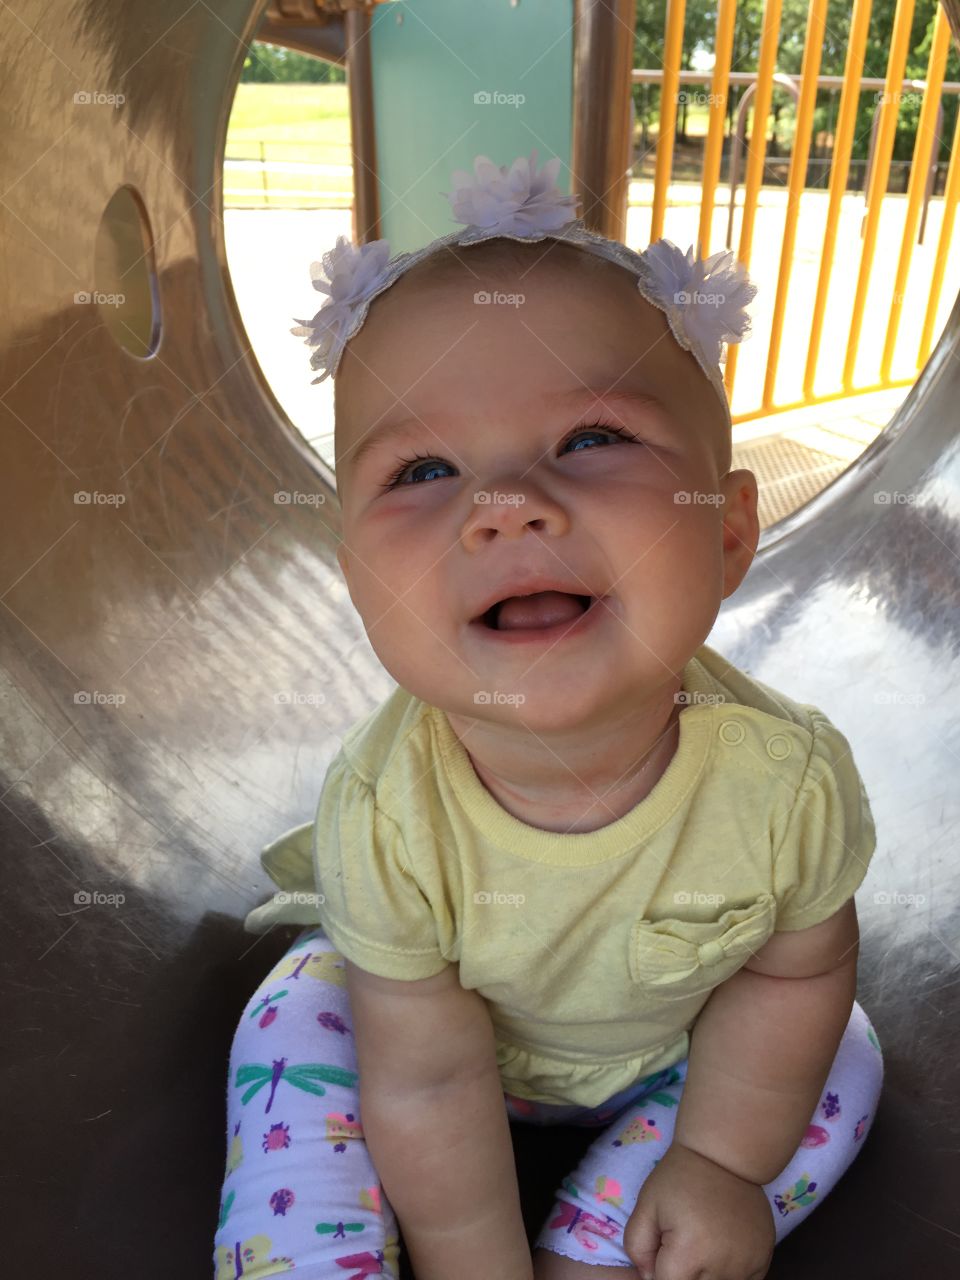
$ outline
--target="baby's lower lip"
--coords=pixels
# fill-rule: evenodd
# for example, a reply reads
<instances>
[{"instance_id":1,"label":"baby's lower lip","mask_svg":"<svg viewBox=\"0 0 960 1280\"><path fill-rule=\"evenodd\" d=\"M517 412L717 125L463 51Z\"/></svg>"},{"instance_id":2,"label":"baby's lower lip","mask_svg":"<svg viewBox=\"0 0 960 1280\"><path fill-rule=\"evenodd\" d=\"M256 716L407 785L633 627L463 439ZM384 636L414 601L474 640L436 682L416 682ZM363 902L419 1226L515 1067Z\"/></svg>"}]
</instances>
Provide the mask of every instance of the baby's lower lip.
<instances>
[{"instance_id":1,"label":"baby's lower lip","mask_svg":"<svg viewBox=\"0 0 960 1280\"><path fill-rule=\"evenodd\" d=\"M474 621L469 624L470 628L481 633L484 637L497 644L510 645L552 644L561 639L580 635L593 628L607 611L606 596L593 600L588 608L576 618L544 628L525 628L510 630L499 630L488 627L479 621Z\"/></svg>"}]
</instances>

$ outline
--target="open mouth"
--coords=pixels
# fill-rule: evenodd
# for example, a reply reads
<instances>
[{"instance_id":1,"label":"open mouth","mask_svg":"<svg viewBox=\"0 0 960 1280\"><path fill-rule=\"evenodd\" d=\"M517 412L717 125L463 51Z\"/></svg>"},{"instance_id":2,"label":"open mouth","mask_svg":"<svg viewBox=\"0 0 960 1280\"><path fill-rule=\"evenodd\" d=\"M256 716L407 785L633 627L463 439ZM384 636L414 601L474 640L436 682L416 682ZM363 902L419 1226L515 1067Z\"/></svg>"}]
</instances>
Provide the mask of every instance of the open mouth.
<instances>
[{"instance_id":1,"label":"open mouth","mask_svg":"<svg viewBox=\"0 0 960 1280\"><path fill-rule=\"evenodd\" d=\"M494 604L483 614L472 620L474 624L496 631L533 630L545 630L574 620L579 616L587 612L595 601L595 597L555 591L544 591L522 596L509 597Z\"/></svg>"}]
</instances>

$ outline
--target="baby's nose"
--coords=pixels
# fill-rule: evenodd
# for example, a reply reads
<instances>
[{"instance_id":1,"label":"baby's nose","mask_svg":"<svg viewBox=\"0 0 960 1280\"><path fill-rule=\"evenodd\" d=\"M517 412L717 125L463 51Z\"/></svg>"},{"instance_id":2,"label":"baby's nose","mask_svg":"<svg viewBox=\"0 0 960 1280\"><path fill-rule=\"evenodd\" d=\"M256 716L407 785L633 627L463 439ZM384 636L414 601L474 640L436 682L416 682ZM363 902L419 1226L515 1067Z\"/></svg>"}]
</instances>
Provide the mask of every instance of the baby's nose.
<instances>
[{"instance_id":1,"label":"baby's nose","mask_svg":"<svg viewBox=\"0 0 960 1280\"><path fill-rule=\"evenodd\" d=\"M463 537L468 542L476 540L485 541L495 534L511 537L518 537L530 531L545 535L561 536L569 528L569 519L564 507L538 487L526 480L514 485L509 483L489 488L479 488L474 492L472 507L464 523Z\"/></svg>"}]
</instances>

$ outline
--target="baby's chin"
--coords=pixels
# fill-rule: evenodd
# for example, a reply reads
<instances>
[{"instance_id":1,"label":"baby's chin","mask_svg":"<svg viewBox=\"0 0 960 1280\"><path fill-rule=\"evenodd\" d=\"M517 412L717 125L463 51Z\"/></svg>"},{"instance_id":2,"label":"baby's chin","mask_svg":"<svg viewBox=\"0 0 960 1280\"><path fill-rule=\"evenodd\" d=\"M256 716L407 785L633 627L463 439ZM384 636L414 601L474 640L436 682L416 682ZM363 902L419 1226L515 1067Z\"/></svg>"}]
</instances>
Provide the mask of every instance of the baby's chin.
<instances>
[{"instance_id":1,"label":"baby's chin","mask_svg":"<svg viewBox=\"0 0 960 1280\"><path fill-rule=\"evenodd\" d=\"M663 690L650 683L611 679L598 669L593 678L558 687L557 678L552 675L540 681L531 678L519 683L516 690L498 690L498 696L488 696L489 689L476 689L481 700L475 701L472 693L452 698L449 690L438 690L423 699L442 710L452 719L508 735L519 733L543 741L552 740L558 745L567 737L574 744L591 732L602 734L603 730L623 723L625 707L631 706L638 710L648 701L663 697ZM670 709L667 700L663 700L665 711Z\"/></svg>"}]
</instances>

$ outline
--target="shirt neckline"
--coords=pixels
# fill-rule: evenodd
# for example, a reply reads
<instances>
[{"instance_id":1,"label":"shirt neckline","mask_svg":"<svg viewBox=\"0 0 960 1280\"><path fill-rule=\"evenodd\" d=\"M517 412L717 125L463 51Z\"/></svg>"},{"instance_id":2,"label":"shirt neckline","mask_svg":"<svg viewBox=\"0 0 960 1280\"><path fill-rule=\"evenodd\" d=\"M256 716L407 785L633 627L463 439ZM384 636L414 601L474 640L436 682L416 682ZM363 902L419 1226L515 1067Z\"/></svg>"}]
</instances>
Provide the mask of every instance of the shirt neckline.
<instances>
[{"instance_id":1,"label":"shirt neckline","mask_svg":"<svg viewBox=\"0 0 960 1280\"><path fill-rule=\"evenodd\" d=\"M710 696L684 707L678 717L678 748L652 790L622 817L592 832L560 833L547 831L524 822L504 809L478 778L468 754L442 710L430 705L429 713L434 730L438 764L469 820L485 837L523 859L563 866L586 866L624 855L657 831L677 809L700 778L714 735L715 718L722 700ZM719 689L695 654L688 661L683 669L682 688L688 695L715 695Z\"/></svg>"}]
</instances>

